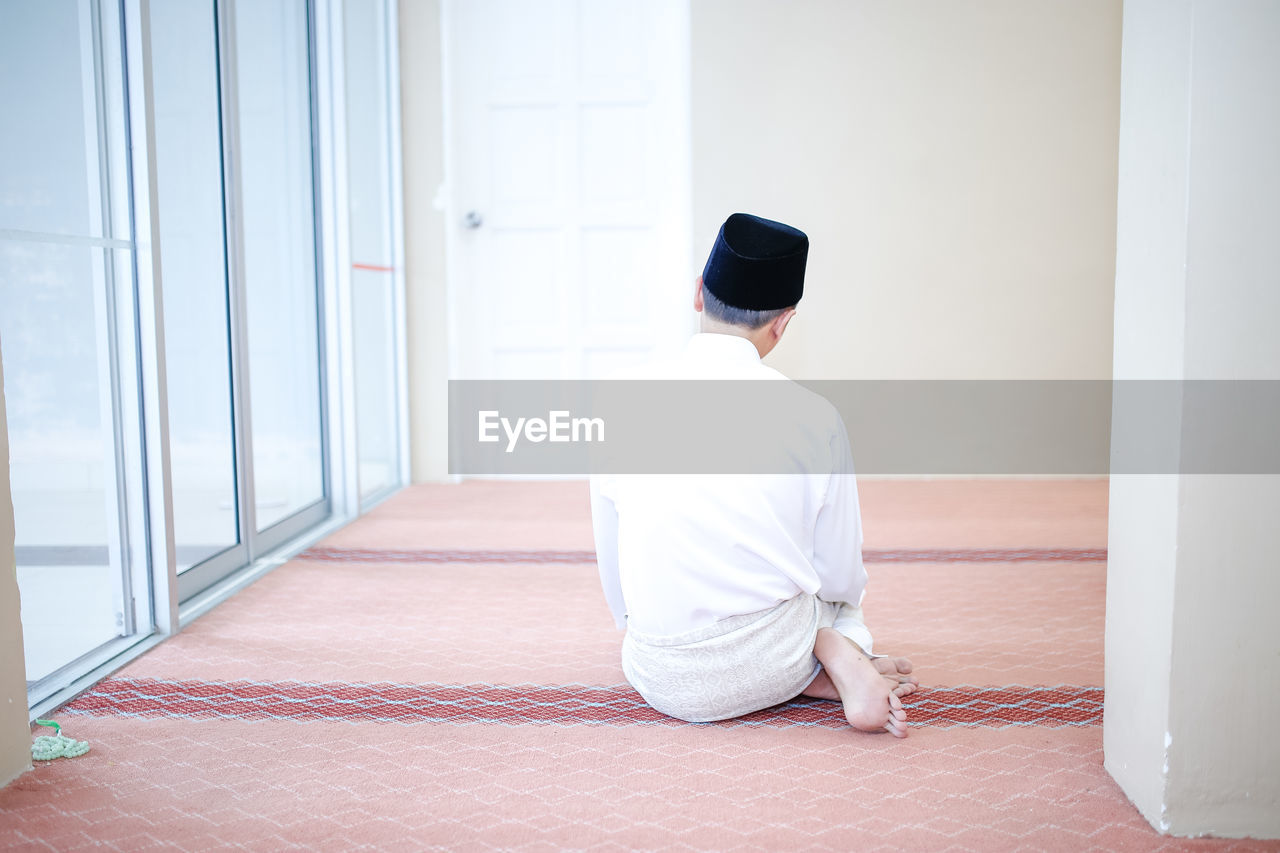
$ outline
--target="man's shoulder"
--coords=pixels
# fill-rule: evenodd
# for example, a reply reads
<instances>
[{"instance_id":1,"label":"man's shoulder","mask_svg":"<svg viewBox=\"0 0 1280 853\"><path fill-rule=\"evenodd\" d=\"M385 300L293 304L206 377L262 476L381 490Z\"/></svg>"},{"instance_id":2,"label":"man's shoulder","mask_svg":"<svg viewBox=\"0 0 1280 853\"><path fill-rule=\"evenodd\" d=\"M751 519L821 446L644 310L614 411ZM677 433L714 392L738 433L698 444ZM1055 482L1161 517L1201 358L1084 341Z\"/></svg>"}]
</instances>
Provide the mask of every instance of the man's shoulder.
<instances>
[{"instance_id":1,"label":"man's shoulder","mask_svg":"<svg viewBox=\"0 0 1280 853\"><path fill-rule=\"evenodd\" d=\"M816 391L803 382L791 378L772 367L761 365L762 369L769 373L768 379L782 383L776 387L776 394L778 401L795 407L794 411L804 416L805 420L831 428L843 429L843 420L836 406L826 397ZM770 389L771 395L774 396L775 389Z\"/></svg>"}]
</instances>

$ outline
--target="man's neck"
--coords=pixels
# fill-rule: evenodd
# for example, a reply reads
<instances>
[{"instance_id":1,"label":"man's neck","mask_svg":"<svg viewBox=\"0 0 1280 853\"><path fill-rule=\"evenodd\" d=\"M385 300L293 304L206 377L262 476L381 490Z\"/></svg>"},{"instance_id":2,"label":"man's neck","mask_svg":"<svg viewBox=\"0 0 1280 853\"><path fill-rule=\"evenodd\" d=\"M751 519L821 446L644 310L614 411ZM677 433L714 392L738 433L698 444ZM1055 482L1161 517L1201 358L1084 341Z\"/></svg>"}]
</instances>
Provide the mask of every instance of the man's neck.
<instances>
[{"instance_id":1,"label":"man's neck","mask_svg":"<svg viewBox=\"0 0 1280 853\"><path fill-rule=\"evenodd\" d=\"M700 320L700 333L729 335L744 338L753 344L762 359L772 349L768 325L755 330L720 322L710 318L704 312Z\"/></svg>"}]
</instances>

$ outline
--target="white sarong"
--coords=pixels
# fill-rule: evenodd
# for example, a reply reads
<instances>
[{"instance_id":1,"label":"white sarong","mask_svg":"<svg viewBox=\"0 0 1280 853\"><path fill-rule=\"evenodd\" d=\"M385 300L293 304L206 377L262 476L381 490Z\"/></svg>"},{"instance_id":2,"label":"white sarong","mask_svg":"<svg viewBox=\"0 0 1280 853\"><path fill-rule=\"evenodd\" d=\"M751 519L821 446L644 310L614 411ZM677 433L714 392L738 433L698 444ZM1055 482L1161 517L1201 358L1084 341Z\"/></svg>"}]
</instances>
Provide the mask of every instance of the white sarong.
<instances>
[{"instance_id":1,"label":"white sarong","mask_svg":"<svg viewBox=\"0 0 1280 853\"><path fill-rule=\"evenodd\" d=\"M800 694L820 674L821 666L813 653L818 629L832 626L870 654L872 639L862 620L861 608L841 602L826 602L809 593L802 593L766 610L723 619L709 626L673 636L654 636L628 628L622 647L622 665L627 680L655 710L688 722L704 722L734 718L787 701Z\"/></svg>"}]
</instances>

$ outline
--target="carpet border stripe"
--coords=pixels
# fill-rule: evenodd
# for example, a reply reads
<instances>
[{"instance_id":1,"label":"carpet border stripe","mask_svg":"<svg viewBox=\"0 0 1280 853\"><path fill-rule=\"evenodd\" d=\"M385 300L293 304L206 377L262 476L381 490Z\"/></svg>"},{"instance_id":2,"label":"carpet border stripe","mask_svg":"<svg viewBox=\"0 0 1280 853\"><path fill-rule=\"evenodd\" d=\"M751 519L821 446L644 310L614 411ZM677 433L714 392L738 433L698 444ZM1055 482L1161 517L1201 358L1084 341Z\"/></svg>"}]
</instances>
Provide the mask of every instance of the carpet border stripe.
<instances>
[{"instance_id":1,"label":"carpet border stripe","mask_svg":"<svg viewBox=\"0 0 1280 853\"><path fill-rule=\"evenodd\" d=\"M312 547L298 554L295 559L331 563L386 563L453 564L486 563L515 564L595 564L595 552L588 550L518 550L378 549L323 547ZM898 563L1103 562L1107 560L1107 549L1048 548L979 549L863 549L864 562L873 564Z\"/></svg>"},{"instance_id":2,"label":"carpet border stripe","mask_svg":"<svg viewBox=\"0 0 1280 853\"><path fill-rule=\"evenodd\" d=\"M582 685L405 684L218 681L182 681L124 677L106 679L65 706L64 712L83 715L256 720L330 720L366 722L577 726L690 725L653 711L629 685L598 686ZM939 727L966 726L993 727L1022 726L1059 727L1101 725L1104 689L1062 685L1053 687L946 687L923 689L904 700L912 725ZM806 726L840 729L847 725L836 703L804 698L735 719L698 725L784 728Z\"/></svg>"}]
</instances>

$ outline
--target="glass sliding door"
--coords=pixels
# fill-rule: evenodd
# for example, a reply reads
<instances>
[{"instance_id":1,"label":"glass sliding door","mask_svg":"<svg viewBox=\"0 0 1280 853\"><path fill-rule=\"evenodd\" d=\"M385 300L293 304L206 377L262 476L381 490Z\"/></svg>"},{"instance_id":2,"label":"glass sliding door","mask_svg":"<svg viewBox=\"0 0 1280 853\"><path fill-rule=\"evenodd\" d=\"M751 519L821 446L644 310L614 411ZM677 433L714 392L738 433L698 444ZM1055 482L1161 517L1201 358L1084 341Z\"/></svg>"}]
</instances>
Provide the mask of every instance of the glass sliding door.
<instances>
[{"instance_id":1,"label":"glass sliding door","mask_svg":"<svg viewBox=\"0 0 1280 853\"><path fill-rule=\"evenodd\" d=\"M386 0L343 0L343 29L348 209L353 357L354 361L359 495L364 504L401 484L399 457L400 402L398 394L400 363L397 355L402 345L398 321L394 182L389 10Z\"/></svg>"},{"instance_id":2,"label":"glass sliding door","mask_svg":"<svg viewBox=\"0 0 1280 853\"><path fill-rule=\"evenodd\" d=\"M109 672L307 542L336 511L349 518L402 483L404 384L394 60L394 2L378 0L0 0L0 112L9 131L0 135L0 332L29 699L33 713L53 708L89 677Z\"/></svg>"},{"instance_id":3,"label":"glass sliding door","mask_svg":"<svg viewBox=\"0 0 1280 853\"><path fill-rule=\"evenodd\" d=\"M180 601L188 601L328 515L316 251L310 10L305 0L171 0L151 6L160 227L161 231L173 501Z\"/></svg>"},{"instance_id":4,"label":"glass sliding door","mask_svg":"<svg viewBox=\"0 0 1280 853\"><path fill-rule=\"evenodd\" d=\"M136 550L145 534L140 461L133 246L129 218L121 27L118 5L87 0L49 0L39 3L4 2L0 34L0 111L10 131L0 135L0 330L11 457L9 472L13 496L27 676L33 697L44 697L60 687L60 673L88 665L153 629L145 552Z\"/></svg>"},{"instance_id":5,"label":"glass sliding door","mask_svg":"<svg viewBox=\"0 0 1280 853\"><path fill-rule=\"evenodd\" d=\"M324 510L325 492L320 364L308 5L302 0L255 0L235 5L235 55L238 143L235 161L239 176L244 313L246 327L255 531L263 531L307 510Z\"/></svg>"},{"instance_id":6,"label":"glass sliding door","mask_svg":"<svg viewBox=\"0 0 1280 853\"><path fill-rule=\"evenodd\" d=\"M171 477L177 571L181 573L222 553L226 567L245 564L238 509L229 298L224 227L224 182L216 7L213 0L170 0L150 6L156 173L161 253Z\"/></svg>"}]
</instances>

